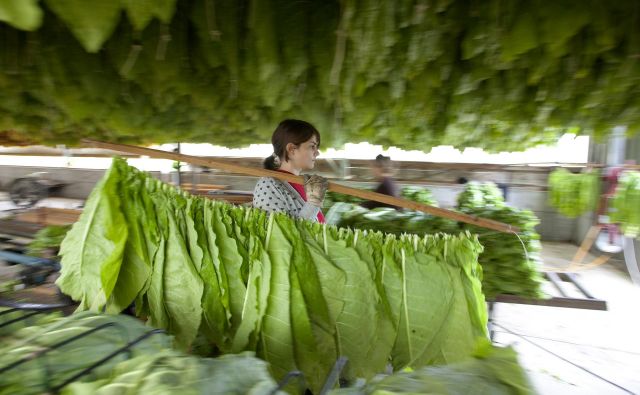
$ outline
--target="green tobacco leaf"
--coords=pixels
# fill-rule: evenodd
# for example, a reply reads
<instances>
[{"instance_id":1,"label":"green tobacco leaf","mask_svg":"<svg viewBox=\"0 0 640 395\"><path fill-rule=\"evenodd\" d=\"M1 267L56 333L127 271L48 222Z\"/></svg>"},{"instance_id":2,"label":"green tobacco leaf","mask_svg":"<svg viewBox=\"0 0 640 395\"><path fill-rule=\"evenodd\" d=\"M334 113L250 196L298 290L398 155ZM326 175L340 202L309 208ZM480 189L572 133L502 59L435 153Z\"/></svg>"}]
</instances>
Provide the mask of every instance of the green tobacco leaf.
<instances>
[{"instance_id":1,"label":"green tobacco leaf","mask_svg":"<svg viewBox=\"0 0 640 395\"><path fill-rule=\"evenodd\" d=\"M18 29L32 31L37 29L42 25L43 13L38 4L39 0L0 0L0 21L6 22L10 25Z\"/></svg>"},{"instance_id":2,"label":"green tobacco leaf","mask_svg":"<svg viewBox=\"0 0 640 395\"><path fill-rule=\"evenodd\" d=\"M233 236L233 225L232 216L221 205L214 205L215 220L212 225L216 236L215 242L219 252L220 265L224 267L224 273L226 277L226 287L225 292L228 293L230 318L230 334L233 335L242 322L242 313L244 308L247 289L242 274L243 258L240 252L239 243Z\"/></svg>"},{"instance_id":3,"label":"green tobacco leaf","mask_svg":"<svg viewBox=\"0 0 640 395\"><path fill-rule=\"evenodd\" d=\"M103 181L118 180L111 190L109 203L121 203L116 212L100 220L103 230L119 215L127 230L122 268L114 277L104 277L112 270L104 270L106 257L99 257L93 264L101 269L92 274L100 281L76 281L77 292L88 299L101 301L108 311L116 311L135 298L137 315L148 318L148 324L165 329L174 336L177 347L203 354L255 350L269 365L279 380L292 370L302 370L310 390L319 391L335 361L342 356L349 358L349 365L342 375L344 379L370 378L386 369L389 362L396 367L417 367L426 363L460 360L472 355L475 337L486 337L486 310L480 284L481 270L476 264L481 247L471 235L399 236L339 228L294 219L287 216L207 200L189 195L129 167L121 160L116 160ZM367 216L375 223L386 224L392 214L383 210ZM101 286L117 279L112 297L105 297ZM66 270L73 274L83 273L78 266L70 265ZM103 185L96 190L98 196L108 195ZM132 270L139 263L148 271ZM506 207L500 213L515 215Z\"/></svg>"},{"instance_id":4,"label":"green tobacco leaf","mask_svg":"<svg viewBox=\"0 0 640 395\"><path fill-rule=\"evenodd\" d=\"M400 307L400 317L396 341L394 348L394 366L397 370L409 366L422 366L432 361L421 359L427 348L432 348L438 344L433 340L443 329L443 325L452 308L454 289L454 285L450 279L446 266L437 263L433 257L423 254L418 254L402 249L400 253L400 261L402 273L402 303ZM438 301L434 302L433 295L438 295ZM429 294L424 290L429 289Z\"/></svg>"},{"instance_id":5,"label":"green tobacco leaf","mask_svg":"<svg viewBox=\"0 0 640 395\"><path fill-rule=\"evenodd\" d=\"M531 395L536 393L523 368L519 365L515 351L510 347L505 348L492 346L489 341L484 339L479 341L473 357L461 362L438 366L425 367L409 371L403 371L387 376L380 376L368 383L359 387L339 389L330 392L331 395L400 394L467 394L490 395Z\"/></svg>"},{"instance_id":6,"label":"green tobacco leaf","mask_svg":"<svg viewBox=\"0 0 640 395\"><path fill-rule=\"evenodd\" d=\"M135 29L139 31L144 30L144 29L154 17L157 1L151 0L121 0L128 17Z\"/></svg>"},{"instance_id":7,"label":"green tobacco leaf","mask_svg":"<svg viewBox=\"0 0 640 395\"><path fill-rule=\"evenodd\" d=\"M169 329L176 334L176 343L179 348L185 348L195 339L200 325L202 313L201 303L204 286L194 263L188 251L186 243L186 235L181 231L177 217L185 213L177 210L171 204L171 211L167 214L169 226L163 275L164 287L164 303L169 319ZM180 199L178 196L173 199Z\"/></svg>"},{"instance_id":8,"label":"green tobacco leaf","mask_svg":"<svg viewBox=\"0 0 640 395\"><path fill-rule=\"evenodd\" d=\"M620 178L620 182L617 186L613 200L612 207L616 208L612 215L612 221L620 223L623 232L625 236L638 238L640 235L640 172L634 171L625 171Z\"/></svg>"},{"instance_id":9,"label":"green tobacco leaf","mask_svg":"<svg viewBox=\"0 0 640 395\"><path fill-rule=\"evenodd\" d=\"M296 369L293 338L293 330L291 322L291 309L290 305L291 285L289 277L290 264L293 248L284 235L282 228L287 221L282 215L273 215L270 220L270 234L266 242L266 246L271 262L271 283L268 301L268 306L263 321L259 356L270 364L272 373L277 380L281 379L289 372Z\"/></svg>"},{"instance_id":10,"label":"green tobacco leaf","mask_svg":"<svg viewBox=\"0 0 640 395\"><path fill-rule=\"evenodd\" d=\"M323 292L317 266L311 259L311 254L302 236L305 225L301 223L290 222L287 227L282 228L283 232L293 247L293 255L289 275L291 286L290 302L291 308L291 319L296 361L297 366L304 371L310 373L304 377L314 394L320 391L333 366L336 357L327 357L333 347L335 330Z\"/></svg>"},{"instance_id":11,"label":"green tobacco leaf","mask_svg":"<svg viewBox=\"0 0 640 395\"><path fill-rule=\"evenodd\" d=\"M333 263L345 273L345 289L350 290L342 296L344 304L342 312L336 317L336 332L339 339L338 346L339 355L348 357L350 361L345 373L347 378L365 377L369 378L374 372L383 371L387 363L386 359L378 360L368 360L371 348L376 347L377 338L376 338L378 315L383 312L378 311L376 302L379 297L373 276L368 267L367 263L362 260L354 249L348 248L346 242L332 235L327 235L326 239L328 256Z\"/></svg>"},{"instance_id":12,"label":"green tobacco leaf","mask_svg":"<svg viewBox=\"0 0 640 395\"><path fill-rule=\"evenodd\" d=\"M204 230L207 243L206 248L209 252L211 261L204 260L201 274L204 284L203 301L204 319L211 329L215 337L215 343L220 347L230 341L225 337L229 336L228 332L230 325L230 313L228 282L225 269L221 262L220 251L217 244L217 236L214 230L214 224L218 220L213 216L216 212L211 201L206 201L204 207L203 230Z\"/></svg>"},{"instance_id":13,"label":"green tobacco leaf","mask_svg":"<svg viewBox=\"0 0 640 395\"><path fill-rule=\"evenodd\" d=\"M153 0L154 6L153 14L159 18L163 23L167 24L170 22L176 11L176 0Z\"/></svg>"},{"instance_id":14,"label":"green tobacco leaf","mask_svg":"<svg viewBox=\"0 0 640 395\"><path fill-rule=\"evenodd\" d=\"M169 318L164 298L165 288L164 278L165 276L165 263L167 255L167 246L169 223L168 216L170 212L166 196L158 189L155 193L151 195L152 200L157 210L158 232L158 248L153 260L153 268L146 295L149 307L149 321L150 325L158 328L169 328Z\"/></svg>"},{"instance_id":15,"label":"green tobacco leaf","mask_svg":"<svg viewBox=\"0 0 640 395\"><path fill-rule=\"evenodd\" d=\"M61 290L75 300L81 302L79 309L89 309L98 310L104 306L109 298L117 280L128 235L128 230L126 222L121 210L121 203L118 191L122 175L120 164L116 158L113 166L108 170L104 177L97 185L88 198L82 214L62 242L60 250L61 262L61 274L56 283Z\"/></svg>"},{"instance_id":16,"label":"green tobacco leaf","mask_svg":"<svg viewBox=\"0 0 640 395\"><path fill-rule=\"evenodd\" d=\"M128 228L128 235L123 256L123 260L112 295L113 300L109 302L107 313L118 313L127 308L136 298L145 286L152 270L152 265L147 246L146 233L153 234L152 225L145 221L145 217L139 208L144 206L140 195L146 192L141 186L145 179L134 173L128 176L125 182L134 187L125 189L122 201L122 208Z\"/></svg>"},{"instance_id":17,"label":"green tobacco leaf","mask_svg":"<svg viewBox=\"0 0 640 395\"><path fill-rule=\"evenodd\" d=\"M69 28L78 41L82 44L86 51L91 53L98 52L104 43L112 34L120 18L121 6L120 1L106 0L98 0L92 1L91 6L87 7L86 3L81 0L45 0L47 4L51 9Z\"/></svg>"}]
</instances>

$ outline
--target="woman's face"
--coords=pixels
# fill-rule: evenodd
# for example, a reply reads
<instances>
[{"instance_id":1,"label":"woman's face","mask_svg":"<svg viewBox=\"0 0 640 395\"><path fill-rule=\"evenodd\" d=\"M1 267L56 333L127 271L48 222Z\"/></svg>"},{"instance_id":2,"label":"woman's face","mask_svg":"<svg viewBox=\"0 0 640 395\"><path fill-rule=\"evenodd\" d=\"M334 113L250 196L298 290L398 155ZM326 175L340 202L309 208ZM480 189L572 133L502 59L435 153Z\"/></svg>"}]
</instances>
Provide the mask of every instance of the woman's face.
<instances>
[{"instance_id":1,"label":"woman's face","mask_svg":"<svg viewBox=\"0 0 640 395\"><path fill-rule=\"evenodd\" d=\"M289 152L289 157L292 167L302 170L312 170L314 167L316 158L319 154L319 144L316 136L314 135L307 141L301 144L297 147L293 146L293 150Z\"/></svg>"}]
</instances>

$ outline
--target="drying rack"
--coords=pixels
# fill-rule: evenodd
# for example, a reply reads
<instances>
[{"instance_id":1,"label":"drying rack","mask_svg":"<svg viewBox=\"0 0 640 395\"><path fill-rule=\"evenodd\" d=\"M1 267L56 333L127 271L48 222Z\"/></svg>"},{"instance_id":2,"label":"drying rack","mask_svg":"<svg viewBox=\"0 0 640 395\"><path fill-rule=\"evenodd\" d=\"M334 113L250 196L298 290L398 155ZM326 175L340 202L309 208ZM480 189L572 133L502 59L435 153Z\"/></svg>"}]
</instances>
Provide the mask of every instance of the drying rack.
<instances>
[{"instance_id":1,"label":"drying rack","mask_svg":"<svg viewBox=\"0 0 640 395\"><path fill-rule=\"evenodd\" d=\"M162 329L152 329L130 341L126 337L126 329L120 323L111 321L104 323L75 335L42 348L4 366L0 366L0 376L6 373L19 368L27 363L38 363L43 372L40 384L44 392L54 394L58 393L66 386L90 374L95 370L116 357L123 354L129 359L133 357L133 348L155 335L166 333ZM106 330L116 330L122 337L122 346L105 355L96 361L67 376L60 379L52 376L52 369L48 362L47 355L51 352L62 349L68 346L73 346L76 341ZM28 327L30 321L36 316L44 314L56 309L55 307L35 308L16 307L0 311L0 330L10 326L24 321ZM338 384L340 375L349 360L345 357L340 357L336 361L326 378L319 395L325 395ZM296 380L301 389L305 388L304 374L300 371L295 370L286 374L269 393L274 395ZM21 313L19 317L10 319L2 322L2 317L13 313Z\"/></svg>"},{"instance_id":2,"label":"drying rack","mask_svg":"<svg viewBox=\"0 0 640 395\"><path fill-rule=\"evenodd\" d=\"M575 273L545 271L543 274L545 278L554 288L558 295L543 299L539 299L527 298L515 295L499 294L494 299L487 300L488 308L488 321L490 338L493 342L495 332L496 308L497 303L519 304L578 309L607 311L607 301L594 297L579 280ZM572 290L580 296L570 296Z\"/></svg>"}]
</instances>

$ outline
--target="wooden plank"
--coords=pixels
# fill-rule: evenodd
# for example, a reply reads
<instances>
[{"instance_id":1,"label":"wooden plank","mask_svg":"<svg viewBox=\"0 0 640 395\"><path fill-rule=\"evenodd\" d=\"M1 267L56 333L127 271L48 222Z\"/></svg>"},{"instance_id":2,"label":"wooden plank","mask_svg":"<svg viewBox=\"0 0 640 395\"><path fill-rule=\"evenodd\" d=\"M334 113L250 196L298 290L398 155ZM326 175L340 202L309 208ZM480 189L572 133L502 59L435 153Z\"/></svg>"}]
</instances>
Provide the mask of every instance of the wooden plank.
<instances>
[{"instance_id":1,"label":"wooden plank","mask_svg":"<svg viewBox=\"0 0 640 395\"><path fill-rule=\"evenodd\" d=\"M82 211L75 209L69 209L45 207L40 207L35 209L23 212L16 215L16 219L20 221L35 223L46 226L51 225L66 225L75 223L78 219Z\"/></svg>"},{"instance_id":2,"label":"wooden plank","mask_svg":"<svg viewBox=\"0 0 640 395\"><path fill-rule=\"evenodd\" d=\"M195 189L198 190L223 190L228 188L230 186L226 185L204 184L195 184ZM181 185L181 189L188 191L194 188L193 184L189 183L182 183Z\"/></svg>"},{"instance_id":3,"label":"wooden plank","mask_svg":"<svg viewBox=\"0 0 640 395\"><path fill-rule=\"evenodd\" d=\"M20 236L30 238L38 231L44 227L37 223L21 221L14 219L10 220L2 219L0 222L0 229L2 229L2 233L16 236Z\"/></svg>"},{"instance_id":4,"label":"wooden plank","mask_svg":"<svg viewBox=\"0 0 640 395\"><path fill-rule=\"evenodd\" d=\"M494 299L488 302L490 302L521 304L555 307L607 311L607 305L606 301L597 299L585 299L561 297L555 297L548 299L532 299L524 298L514 295L497 295Z\"/></svg>"},{"instance_id":5,"label":"wooden plank","mask_svg":"<svg viewBox=\"0 0 640 395\"><path fill-rule=\"evenodd\" d=\"M83 140L83 143L91 146L142 155L157 158L174 160L219 169L230 172L249 175L257 177L270 177L289 182L304 183L303 177L275 171L238 165L187 155L128 145L102 142L90 140ZM468 215L461 213L390 196L349 187L331 182L328 190L340 193L404 208L419 211L485 228L507 233L519 232L517 227L491 220Z\"/></svg>"},{"instance_id":6,"label":"wooden plank","mask_svg":"<svg viewBox=\"0 0 640 395\"><path fill-rule=\"evenodd\" d=\"M596 239L597 236L601 230L602 226L598 225L592 225L576 253L571 263L572 266L578 265L584 258L587 254Z\"/></svg>"}]
</instances>

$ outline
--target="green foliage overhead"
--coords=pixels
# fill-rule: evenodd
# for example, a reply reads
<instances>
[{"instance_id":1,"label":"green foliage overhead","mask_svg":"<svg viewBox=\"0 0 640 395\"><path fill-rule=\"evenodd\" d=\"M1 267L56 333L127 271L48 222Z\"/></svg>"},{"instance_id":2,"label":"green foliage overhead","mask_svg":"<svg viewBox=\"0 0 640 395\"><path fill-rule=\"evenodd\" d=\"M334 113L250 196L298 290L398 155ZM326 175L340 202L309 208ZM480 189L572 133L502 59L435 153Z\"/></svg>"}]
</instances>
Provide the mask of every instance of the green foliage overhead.
<instances>
[{"instance_id":1,"label":"green foliage overhead","mask_svg":"<svg viewBox=\"0 0 640 395\"><path fill-rule=\"evenodd\" d=\"M38 5L38 0L0 0L0 20L18 29L29 31L39 28L42 22L43 12Z\"/></svg>"},{"instance_id":2,"label":"green foliage overhead","mask_svg":"<svg viewBox=\"0 0 640 395\"><path fill-rule=\"evenodd\" d=\"M486 337L487 311L481 288L481 269L476 260L481 247L476 238L469 235L394 236L375 232L353 231L295 219L286 216L191 196L128 166L123 160L118 158L91 195L80 218L66 236L61 248L61 276L57 282L63 292L82 302L79 309L118 312L135 302L136 314L148 318L148 324L169 330L180 348L188 348L198 338L208 340L215 352L228 353L250 350L268 362L278 381L290 370L303 370L308 384L316 393L339 356L350 358L344 374L345 379L370 378L391 363L397 368L459 361L472 354L477 337Z\"/></svg>"},{"instance_id":3,"label":"green foliage overhead","mask_svg":"<svg viewBox=\"0 0 640 395\"><path fill-rule=\"evenodd\" d=\"M554 207L563 215L570 218L576 217L590 211L596 210L599 201L600 193L600 175L598 171L594 170L575 174L563 168L555 169L549 176L548 181L549 190L548 192L549 204Z\"/></svg>"},{"instance_id":4,"label":"green foliage overhead","mask_svg":"<svg viewBox=\"0 0 640 395\"><path fill-rule=\"evenodd\" d=\"M315 124L322 133L324 147L362 141L425 151L438 144L482 147L491 151L516 150L554 141L562 133L570 131L605 137L613 125L627 125L631 134L640 128L640 26L638 4L635 0L481 1L444 0L427 3L421 0L384 1L190 0L94 0L89 7L81 0L1 0L0 9L0 61L0 130L29 142L76 143L82 137L129 143L206 142L233 147L268 141L276 123L285 118L303 118Z\"/></svg>"}]
</instances>

